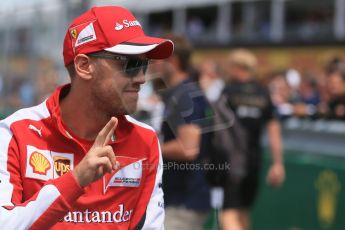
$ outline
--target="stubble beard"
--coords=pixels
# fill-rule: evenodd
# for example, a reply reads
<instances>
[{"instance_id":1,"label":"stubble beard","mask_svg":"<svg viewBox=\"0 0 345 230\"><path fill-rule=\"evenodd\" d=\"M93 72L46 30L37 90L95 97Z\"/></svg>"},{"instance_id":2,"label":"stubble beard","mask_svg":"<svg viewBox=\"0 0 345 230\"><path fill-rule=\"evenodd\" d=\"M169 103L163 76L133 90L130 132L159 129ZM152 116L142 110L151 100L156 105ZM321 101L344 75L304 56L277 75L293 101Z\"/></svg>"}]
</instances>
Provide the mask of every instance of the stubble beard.
<instances>
[{"instance_id":1,"label":"stubble beard","mask_svg":"<svg viewBox=\"0 0 345 230\"><path fill-rule=\"evenodd\" d=\"M115 97L109 97L103 94L98 94L94 93L92 101L93 105L92 107L96 110L99 115L103 114L108 117L131 114L135 112L137 108L137 100L134 102L126 103L124 98L121 98L117 92Z\"/></svg>"}]
</instances>

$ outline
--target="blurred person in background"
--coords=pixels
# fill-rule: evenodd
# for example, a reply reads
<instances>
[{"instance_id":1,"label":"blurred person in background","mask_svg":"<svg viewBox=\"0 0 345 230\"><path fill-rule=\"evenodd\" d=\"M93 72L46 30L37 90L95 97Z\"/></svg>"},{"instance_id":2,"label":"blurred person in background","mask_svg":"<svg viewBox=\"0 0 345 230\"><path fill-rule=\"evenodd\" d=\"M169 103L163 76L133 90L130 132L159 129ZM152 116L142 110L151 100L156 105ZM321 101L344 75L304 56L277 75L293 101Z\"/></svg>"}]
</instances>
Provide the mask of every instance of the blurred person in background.
<instances>
[{"instance_id":1,"label":"blurred person in background","mask_svg":"<svg viewBox=\"0 0 345 230\"><path fill-rule=\"evenodd\" d=\"M327 82L327 86L329 99L327 108L326 117L330 119L343 120L345 120L345 66L343 62L339 60L338 63L334 62L332 68L330 65L326 71ZM332 63L329 64L332 65Z\"/></svg>"},{"instance_id":2,"label":"blurred person in background","mask_svg":"<svg viewBox=\"0 0 345 230\"><path fill-rule=\"evenodd\" d=\"M298 89L298 95L294 100L293 102L294 106L294 116L301 117L303 117L316 118L318 111L318 107L320 103L321 100L319 91L318 86L317 77L314 75L310 73L306 73L302 78L301 76L301 82Z\"/></svg>"},{"instance_id":3,"label":"blurred person in background","mask_svg":"<svg viewBox=\"0 0 345 230\"><path fill-rule=\"evenodd\" d=\"M288 78L292 71L281 71L283 72L274 73L272 76L268 86L273 104L275 108L277 116L282 120L294 116L303 118L305 117L316 118L318 111L318 106L321 101L321 97L318 88L318 83L315 76L307 73L304 77L298 77L298 84L291 83L291 76L289 82ZM293 69L293 75L296 75L296 71Z\"/></svg>"},{"instance_id":4,"label":"blurred person in background","mask_svg":"<svg viewBox=\"0 0 345 230\"><path fill-rule=\"evenodd\" d=\"M334 57L327 62L324 68L324 73L319 80L319 90L321 95L321 99L320 103L318 107L318 114L319 118L334 119L343 119L342 104L344 92L344 87L342 77L342 71L343 73L345 68L345 64L342 59L338 57Z\"/></svg>"},{"instance_id":5,"label":"blurred person in background","mask_svg":"<svg viewBox=\"0 0 345 230\"><path fill-rule=\"evenodd\" d=\"M199 78L199 83L201 87L202 90L204 91L205 95L209 102L215 102L219 97L224 87L224 82L222 78L220 77L220 73L218 64L216 61L209 59L205 59L207 60L203 60L200 66L199 73L200 71Z\"/></svg>"},{"instance_id":6,"label":"blurred person in background","mask_svg":"<svg viewBox=\"0 0 345 230\"><path fill-rule=\"evenodd\" d=\"M311 73L306 73L302 78L302 79L299 91L300 91L300 101L308 105L312 105L316 107L320 102L320 93L318 92L318 88L317 75L315 75Z\"/></svg>"},{"instance_id":7,"label":"blurred person in background","mask_svg":"<svg viewBox=\"0 0 345 230\"><path fill-rule=\"evenodd\" d=\"M165 61L163 68L162 77L164 83L168 88L161 93L162 99L164 103L164 109L163 122L161 130L163 139L162 150L164 162L166 166L163 176L163 184L166 212L165 228L168 230L198 230L202 229L210 207L210 201L209 188L203 171L194 168L200 161L206 150L204 147L209 139L202 132L202 127L198 125L197 121L202 119L206 116L207 104L206 99L197 82L192 79L190 69L190 59L192 48L189 42L183 36L171 35L167 37L174 42L175 46L173 55ZM186 169L186 164L192 167Z\"/></svg>"},{"instance_id":8,"label":"blurred person in background","mask_svg":"<svg viewBox=\"0 0 345 230\"><path fill-rule=\"evenodd\" d=\"M244 49L236 49L229 53L226 65L227 83L222 94L226 95L228 105L235 113L240 123L247 132L248 142L248 153L242 153L247 155L247 166L246 175L240 182L236 183L228 182L224 189L224 198L223 211L221 217L221 225L224 230L246 230L250 228L249 212L254 203L258 191L260 174L262 153L260 141L263 129L267 128L272 158L272 163L269 169L267 177L267 182L271 185L276 187L282 185L285 177L285 171L283 163L282 148L282 143L279 123L274 116L274 109L268 91L259 84L254 78L257 65L257 60L253 53Z\"/></svg>"},{"instance_id":9,"label":"blurred person in background","mask_svg":"<svg viewBox=\"0 0 345 230\"><path fill-rule=\"evenodd\" d=\"M7 102L7 104L3 109L6 116L23 107L33 106L34 95L34 91L32 85L31 85L29 80L22 77L13 76L11 84L9 86L8 90L9 94L5 97Z\"/></svg>"},{"instance_id":10,"label":"blurred person in background","mask_svg":"<svg viewBox=\"0 0 345 230\"><path fill-rule=\"evenodd\" d=\"M285 75L285 71L280 71L282 72L273 73L268 85L269 90L272 102L275 108L277 116L282 120L283 120L292 116L293 112L293 106L291 100L292 94L292 90L286 79Z\"/></svg>"},{"instance_id":11,"label":"blurred person in background","mask_svg":"<svg viewBox=\"0 0 345 230\"><path fill-rule=\"evenodd\" d=\"M146 78L147 82L143 86L143 90L140 92L144 92L144 95L139 96L137 112L134 115L135 118L146 123L150 125L154 128L159 136L161 132L161 128L164 106L158 91L165 89L166 87L161 77L163 61L161 60L152 60L149 66L147 71Z\"/></svg>"},{"instance_id":12,"label":"blurred person in background","mask_svg":"<svg viewBox=\"0 0 345 230\"><path fill-rule=\"evenodd\" d=\"M60 82L59 81L59 75L57 71L52 69L50 70L46 71L41 71L38 75L34 85L35 91L36 102L38 103L47 99L50 95L58 86Z\"/></svg>"},{"instance_id":13,"label":"blurred person in background","mask_svg":"<svg viewBox=\"0 0 345 230\"><path fill-rule=\"evenodd\" d=\"M192 17L188 19L187 26L187 34L189 39L193 41L193 40L200 39L201 35L205 32L205 26L201 18L197 16L192 16Z\"/></svg>"}]
</instances>

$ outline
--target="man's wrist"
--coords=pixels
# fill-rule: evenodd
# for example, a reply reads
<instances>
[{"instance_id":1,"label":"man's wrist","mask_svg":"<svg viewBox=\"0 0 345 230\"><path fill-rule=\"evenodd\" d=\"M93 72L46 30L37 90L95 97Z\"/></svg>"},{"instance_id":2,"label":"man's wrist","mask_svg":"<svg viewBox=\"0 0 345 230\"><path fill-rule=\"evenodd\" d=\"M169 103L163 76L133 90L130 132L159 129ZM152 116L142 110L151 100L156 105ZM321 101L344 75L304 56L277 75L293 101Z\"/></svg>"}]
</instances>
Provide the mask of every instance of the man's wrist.
<instances>
[{"instance_id":1,"label":"man's wrist","mask_svg":"<svg viewBox=\"0 0 345 230\"><path fill-rule=\"evenodd\" d=\"M283 165L283 161L281 160L273 160L272 163L272 165Z\"/></svg>"},{"instance_id":2,"label":"man's wrist","mask_svg":"<svg viewBox=\"0 0 345 230\"><path fill-rule=\"evenodd\" d=\"M57 187L61 194L68 203L71 204L75 202L79 196L80 196L85 192L83 188L76 179L76 178L73 173L73 171L69 172L58 178L53 180L52 183L53 184Z\"/></svg>"},{"instance_id":3,"label":"man's wrist","mask_svg":"<svg viewBox=\"0 0 345 230\"><path fill-rule=\"evenodd\" d=\"M82 188L86 186L86 185L83 181L81 177L80 177L78 172L76 171L79 169L74 169L72 172L72 174L79 186L82 187Z\"/></svg>"}]
</instances>

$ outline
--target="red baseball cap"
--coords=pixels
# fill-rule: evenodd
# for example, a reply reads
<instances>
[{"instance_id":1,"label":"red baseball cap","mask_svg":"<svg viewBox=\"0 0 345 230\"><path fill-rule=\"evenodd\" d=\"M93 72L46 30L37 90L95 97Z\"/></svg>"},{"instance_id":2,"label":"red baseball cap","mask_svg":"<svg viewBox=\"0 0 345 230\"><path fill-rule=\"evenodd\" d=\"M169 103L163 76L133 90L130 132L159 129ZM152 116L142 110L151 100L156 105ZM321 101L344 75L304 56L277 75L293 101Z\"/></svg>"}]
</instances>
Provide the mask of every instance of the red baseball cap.
<instances>
[{"instance_id":1,"label":"red baseball cap","mask_svg":"<svg viewBox=\"0 0 345 230\"><path fill-rule=\"evenodd\" d=\"M79 54L85 54L103 50L118 54L131 55L146 54L146 57L150 59L164 59L169 57L173 53L174 46L171 40L163 39L154 37L150 37L145 35L140 24L130 11L124 8L116 6L105 6L101 7L94 7L76 18L69 27L64 40L63 54L64 58L64 64L67 65L73 62L76 55Z\"/></svg>"}]
</instances>

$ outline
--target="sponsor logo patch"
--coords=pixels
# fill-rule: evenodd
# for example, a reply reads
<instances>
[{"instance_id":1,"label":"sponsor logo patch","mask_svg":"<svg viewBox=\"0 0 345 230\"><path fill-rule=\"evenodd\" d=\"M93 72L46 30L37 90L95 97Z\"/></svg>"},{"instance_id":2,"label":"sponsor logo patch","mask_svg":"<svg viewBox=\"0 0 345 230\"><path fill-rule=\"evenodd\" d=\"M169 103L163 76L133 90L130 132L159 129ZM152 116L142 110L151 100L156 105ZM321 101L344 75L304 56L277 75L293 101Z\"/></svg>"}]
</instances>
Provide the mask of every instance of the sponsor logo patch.
<instances>
[{"instance_id":1,"label":"sponsor logo patch","mask_svg":"<svg viewBox=\"0 0 345 230\"><path fill-rule=\"evenodd\" d=\"M124 27L122 24L116 23L115 28L116 31L122 30Z\"/></svg>"},{"instance_id":2,"label":"sponsor logo patch","mask_svg":"<svg viewBox=\"0 0 345 230\"><path fill-rule=\"evenodd\" d=\"M47 175L47 171L51 168L51 164L47 158L42 154L39 152L36 151L32 153L30 157L29 163L33 170L33 172L42 175Z\"/></svg>"},{"instance_id":3,"label":"sponsor logo patch","mask_svg":"<svg viewBox=\"0 0 345 230\"><path fill-rule=\"evenodd\" d=\"M25 177L30 178L44 180L54 179L59 177L63 175L69 171L73 169L74 159L74 155L69 153L63 153L46 150L39 149L33 146L27 146L27 160Z\"/></svg>"},{"instance_id":4,"label":"sponsor logo patch","mask_svg":"<svg viewBox=\"0 0 345 230\"><path fill-rule=\"evenodd\" d=\"M109 187L139 187L140 185L141 180L142 176L142 162L146 159L141 159L133 158L122 156L116 156L116 158L120 163L120 169L116 171L112 174L106 174L103 178L104 188L104 192L105 194Z\"/></svg>"},{"instance_id":5,"label":"sponsor logo patch","mask_svg":"<svg viewBox=\"0 0 345 230\"><path fill-rule=\"evenodd\" d=\"M120 23L116 22L115 27L114 27L116 31L119 31L125 28L127 28L137 26L141 27L140 23L136 20L130 21L126 19L121 22L123 23Z\"/></svg>"},{"instance_id":6,"label":"sponsor logo patch","mask_svg":"<svg viewBox=\"0 0 345 230\"><path fill-rule=\"evenodd\" d=\"M123 20L124 27L128 28L131 27L136 26L140 26L141 27L140 23L136 20L131 21L125 20Z\"/></svg>"},{"instance_id":7,"label":"sponsor logo patch","mask_svg":"<svg viewBox=\"0 0 345 230\"><path fill-rule=\"evenodd\" d=\"M87 209L83 211L69 211L64 217L61 221L69 223L119 223L128 222L130 221L133 214L133 209L127 209L124 204L119 204L117 210L113 211L94 211Z\"/></svg>"},{"instance_id":8,"label":"sponsor logo patch","mask_svg":"<svg viewBox=\"0 0 345 230\"><path fill-rule=\"evenodd\" d=\"M142 178L133 178L119 177L115 177L112 183L114 184L118 184L119 186L126 185L130 186L135 187L139 186L140 182L140 179Z\"/></svg>"},{"instance_id":9,"label":"sponsor logo patch","mask_svg":"<svg viewBox=\"0 0 345 230\"><path fill-rule=\"evenodd\" d=\"M54 162L54 173L59 176L59 177L63 175L69 171L70 171L71 167L71 160L68 158L58 156L54 156L53 158Z\"/></svg>"},{"instance_id":10,"label":"sponsor logo patch","mask_svg":"<svg viewBox=\"0 0 345 230\"><path fill-rule=\"evenodd\" d=\"M37 132L37 133L41 138L42 136L42 127L39 129L33 125L31 123L28 127L28 129L32 130L36 132Z\"/></svg>"},{"instance_id":11,"label":"sponsor logo patch","mask_svg":"<svg viewBox=\"0 0 345 230\"><path fill-rule=\"evenodd\" d=\"M72 38L76 39L77 37L77 30L75 29L73 29L70 31Z\"/></svg>"},{"instance_id":12,"label":"sponsor logo patch","mask_svg":"<svg viewBox=\"0 0 345 230\"><path fill-rule=\"evenodd\" d=\"M75 27L70 30L71 35L72 37L72 41L74 48L89 42L96 40L96 34L94 29L93 22L92 22L88 24L83 24Z\"/></svg>"}]
</instances>

